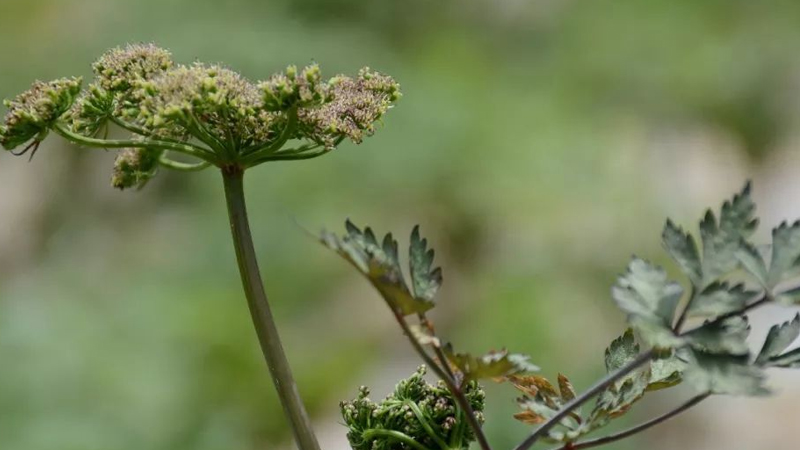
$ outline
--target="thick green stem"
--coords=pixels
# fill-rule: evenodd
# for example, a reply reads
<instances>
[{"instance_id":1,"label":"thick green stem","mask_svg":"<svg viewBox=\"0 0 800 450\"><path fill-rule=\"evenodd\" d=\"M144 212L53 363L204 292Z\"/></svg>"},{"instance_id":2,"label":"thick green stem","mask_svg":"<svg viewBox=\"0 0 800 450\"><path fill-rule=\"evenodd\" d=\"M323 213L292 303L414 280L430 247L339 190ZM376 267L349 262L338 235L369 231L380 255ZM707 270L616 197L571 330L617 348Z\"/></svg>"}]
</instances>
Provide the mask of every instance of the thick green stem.
<instances>
[{"instance_id":1,"label":"thick green stem","mask_svg":"<svg viewBox=\"0 0 800 450\"><path fill-rule=\"evenodd\" d=\"M277 392L293 432L295 439L300 450L320 450L319 444L313 432L309 418L301 399L275 325L260 275L248 221L243 188L243 169L236 167L222 169L223 179L231 229L237 260L247 301L260 344Z\"/></svg>"}]
</instances>

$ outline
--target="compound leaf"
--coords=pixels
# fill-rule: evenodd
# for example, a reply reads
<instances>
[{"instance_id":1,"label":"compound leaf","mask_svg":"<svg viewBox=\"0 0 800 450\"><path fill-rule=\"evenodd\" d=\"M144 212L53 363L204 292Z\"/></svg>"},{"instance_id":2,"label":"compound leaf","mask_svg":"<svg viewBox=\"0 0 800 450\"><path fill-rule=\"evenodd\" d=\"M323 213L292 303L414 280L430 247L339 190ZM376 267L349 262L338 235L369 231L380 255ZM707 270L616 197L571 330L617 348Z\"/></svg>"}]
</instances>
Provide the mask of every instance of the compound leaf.
<instances>
[{"instance_id":1,"label":"compound leaf","mask_svg":"<svg viewBox=\"0 0 800 450\"><path fill-rule=\"evenodd\" d=\"M423 313L432 308L434 304L431 299L416 297L411 291L406 284L399 261L396 241L391 234L386 234L380 246L374 233L368 226L363 232L349 220L345 223L347 234L341 238L331 233L323 232L320 239L323 244L336 252L360 271L379 292L392 309L404 315Z\"/></svg>"}]
</instances>

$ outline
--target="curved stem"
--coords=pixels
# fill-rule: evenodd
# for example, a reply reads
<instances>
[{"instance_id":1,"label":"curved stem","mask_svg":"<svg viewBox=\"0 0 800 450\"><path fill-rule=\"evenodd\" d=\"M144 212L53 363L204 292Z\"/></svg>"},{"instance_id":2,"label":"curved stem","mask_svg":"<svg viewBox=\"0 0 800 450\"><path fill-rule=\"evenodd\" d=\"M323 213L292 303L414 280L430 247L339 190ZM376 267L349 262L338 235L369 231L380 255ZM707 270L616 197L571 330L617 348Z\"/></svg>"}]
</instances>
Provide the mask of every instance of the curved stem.
<instances>
[{"instance_id":1,"label":"curved stem","mask_svg":"<svg viewBox=\"0 0 800 450\"><path fill-rule=\"evenodd\" d=\"M296 131L298 118L297 111L297 107L294 107L287 112L288 121L286 125L279 136L273 141L244 149L241 153L245 157L244 161L247 165L254 160L260 159L264 156L280 150Z\"/></svg>"},{"instance_id":2,"label":"curved stem","mask_svg":"<svg viewBox=\"0 0 800 450\"><path fill-rule=\"evenodd\" d=\"M446 385L453 395L460 409L464 411L468 423L473 430L480 446L482 450L492 450L470 404L461 388L457 385L455 380L447 375L447 374L427 352L415 337L403 315L397 311L393 310L396 319L415 350L423 360L436 374ZM446 365L446 360L441 362Z\"/></svg>"},{"instance_id":3,"label":"curved stem","mask_svg":"<svg viewBox=\"0 0 800 450\"><path fill-rule=\"evenodd\" d=\"M706 393L694 397L675 409L641 424L615 434L579 443L568 444L559 450L577 450L590 448L599 446L618 441L639 433L666 421L679 414L689 409L708 398L712 394Z\"/></svg>"},{"instance_id":4,"label":"curved stem","mask_svg":"<svg viewBox=\"0 0 800 450\"><path fill-rule=\"evenodd\" d=\"M173 160L169 158L164 154L159 155L159 164L169 169L179 171L185 171L189 172L194 171L199 171L204 169L210 166L210 163L206 161L202 161L197 163L186 163Z\"/></svg>"},{"instance_id":5,"label":"curved stem","mask_svg":"<svg viewBox=\"0 0 800 450\"><path fill-rule=\"evenodd\" d=\"M696 287L692 284L691 292L688 300L673 327L674 332L680 332L687 318L688 313L696 297L697 291Z\"/></svg>"},{"instance_id":6,"label":"curved stem","mask_svg":"<svg viewBox=\"0 0 800 450\"><path fill-rule=\"evenodd\" d=\"M233 159L233 150L228 148L220 139L210 132L204 124L192 113L189 113L189 126L187 129L198 139L219 153L225 154L229 158Z\"/></svg>"},{"instance_id":7,"label":"curved stem","mask_svg":"<svg viewBox=\"0 0 800 450\"><path fill-rule=\"evenodd\" d=\"M571 414L573 410L577 408L589 400L596 395L604 391L614 383L650 360L655 356L655 352L651 349L638 355L635 359L615 372L608 375L586 391L566 404L552 417L538 428L521 443L514 450L527 450L552 428L565 418Z\"/></svg>"},{"instance_id":8,"label":"curved stem","mask_svg":"<svg viewBox=\"0 0 800 450\"><path fill-rule=\"evenodd\" d=\"M230 223L234 246L243 286L260 345L286 416L292 429L299 450L319 450L320 448L312 429L310 420L301 399L275 325L260 275L248 221L243 186L243 169L236 167L227 167L222 172Z\"/></svg>"},{"instance_id":9,"label":"curved stem","mask_svg":"<svg viewBox=\"0 0 800 450\"><path fill-rule=\"evenodd\" d=\"M425 431L428 435L432 439L440 446L441 450L448 450L449 448L447 444L436 434L426 419L424 415L416 403L407 400L403 403L409 408L415 416Z\"/></svg>"},{"instance_id":10,"label":"curved stem","mask_svg":"<svg viewBox=\"0 0 800 450\"><path fill-rule=\"evenodd\" d=\"M183 144L157 140L147 140L143 141L131 140L122 140L100 139L83 136L73 132L61 123L56 123L53 127L54 131L66 139L74 143L90 147L105 148L153 148L174 151L196 157L213 163L212 157L212 153L204 149L198 148L188 144Z\"/></svg>"},{"instance_id":11,"label":"curved stem","mask_svg":"<svg viewBox=\"0 0 800 450\"><path fill-rule=\"evenodd\" d=\"M138 134L144 137L148 137L151 133L147 130L143 128L125 121L113 115L108 115L110 121L121 128L133 133Z\"/></svg>"},{"instance_id":12,"label":"curved stem","mask_svg":"<svg viewBox=\"0 0 800 450\"><path fill-rule=\"evenodd\" d=\"M399 431L383 429L368 429L361 434L366 439L370 439L376 437L389 437L412 447L418 450L432 450L427 447L419 443L407 435Z\"/></svg>"}]
</instances>

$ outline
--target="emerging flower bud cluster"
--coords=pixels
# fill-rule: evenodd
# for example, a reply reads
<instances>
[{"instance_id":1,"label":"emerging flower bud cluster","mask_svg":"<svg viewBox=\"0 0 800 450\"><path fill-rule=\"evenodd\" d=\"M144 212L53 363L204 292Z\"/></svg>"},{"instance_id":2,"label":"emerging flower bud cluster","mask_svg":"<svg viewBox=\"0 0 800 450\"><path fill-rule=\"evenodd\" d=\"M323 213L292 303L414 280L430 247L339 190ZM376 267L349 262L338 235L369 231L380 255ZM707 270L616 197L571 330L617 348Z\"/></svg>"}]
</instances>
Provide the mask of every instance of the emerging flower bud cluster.
<instances>
[{"instance_id":1,"label":"emerging flower bud cluster","mask_svg":"<svg viewBox=\"0 0 800 450\"><path fill-rule=\"evenodd\" d=\"M158 159L163 151L147 148L128 148L121 151L115 160L112 176L112 186L119 189L124 189L134 187L140 188L155 175L158 168Z\"/></svg>"},{"instance_id":2,"label":"emerging flower bud cluster","mask_svg":"<svg viewBox=\"0 0 800 450\"><path fill-rule=\"evenodd\" d=\"M467 425L450 392L441 382L435 386L424 381L425 366L421 366L412 376L398 383L394 392L377 404L369 399L369 388L361 387L357 398L348 402L342 402L340 406L345 425L349 428L347 436L353 450L407 450L408 446L386 431L401 433L428 448L438 448L436 441L428 432L432 429L440 440L466 449L475 438L471 428ZM484 392L475 381L465 385L465 394L478 419L482 424L485 399Z\"/></svg>"},{"instance_id":3,"label":"emerging flower bud cluster","mask_svg":"<svg viewBox=\"0 0 800 450\"><path fill-rule=\"evenodd\" d=\"M39 142L45 138L52 124L62 116L71 106L80 91L81 78L63 78L48 82L35 81L29 89L12 100L3 102L8 109L4 122L0 129L0 143L4 148L11 150L33 139Z\"/></svg>"},{"instance_id":4,"label":"emerging flower bud cluster","mask_svg":"<svg viewBox=\"0 0 800 450\"><path fill-rule=\"evenodd\" d=\"M178 66L148 81L140 83L134 96L140 101L136 119L146 127L155 130L172 130L178 128L195 135L201 140L239 148L260 140L267 140L273 133L274 114L263 111L260 93L256 86L234 71L223 67L198 63L191 66Z\"/></svg>"},{"instance_id":5,"label":"emerging flower bud cluster","mask_svg":"<svg viewBox=\"0 0 800 450\"><path fill-rule=\"evenodd\" d=\"M292 107L308 107L320 105L330 99L330 90L327 84L322 81L320 69L317 64L313 64L298 72L297 66L288 66L284 73L274 74L269 80L259 83L258 87L262 90L264 108L271 111L285 111Z\"/></svg>"}]
</instances>

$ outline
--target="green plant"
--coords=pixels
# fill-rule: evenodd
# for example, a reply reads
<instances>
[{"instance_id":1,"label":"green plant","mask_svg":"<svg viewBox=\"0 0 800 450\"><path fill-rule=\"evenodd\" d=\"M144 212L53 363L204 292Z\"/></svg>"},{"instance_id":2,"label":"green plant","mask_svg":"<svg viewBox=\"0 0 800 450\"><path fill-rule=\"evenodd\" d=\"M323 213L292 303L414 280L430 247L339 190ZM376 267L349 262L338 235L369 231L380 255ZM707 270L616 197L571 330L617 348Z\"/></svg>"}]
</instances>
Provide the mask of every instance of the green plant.
<instances>
[{"instance_id":1,"label":"green plant","mask_svg":"<svg viewBox=\"0 0 800 450\"><path fill-rule=\"evenodd\" d=\"M610 344L604 356L608 375L580 394L563 374L554 383L533 373L539 370L527 356L501 351L477 356L459 351L438 336L429 314L442 281L441 270L433 266L434 252L416 228L411 232L408 281L401 267L397 241L389 233L380 242L371 228L360 229L348 221L344 237L323 231L320 240L354 266L380 293L408 340L426 364L379 402L370 401L366 387L355 400L340 404L351 444L355 450L446 450L466 448L475 440L483 450L492 449L482 431L484 394L479 381L491 379L509 383L522 392L517 419L538 426L514 450L525 450L541 439L558 445L565 450L595 447L631 436L666 420L713 395L766 395L764 369L800 367L800 350L786 350L800 334L800 316L771 328L759 354L751 355L746 341L750 332L746 313L767 303L800 304L800 290L786 284L800 269L800 222L783 223L773 230L768 263L750 240L757 225L749 184L715 215L710 210L700 222L700 242L668 220L662 235L664 247L687 278L686 287L668 279L665 270L636 257L612 289L612 298L627 316L630 328ZM328 153L346 138L358 143L374 132L376 123L400 96L398 85L389 77L365 68L355 78L340 76L323 81L317 66L289 69L255 85L225 67L200 64L175 66L168 51L149 45L133 45L108 51L93 66L96 78L84 91L77 77L37 83L6 105L10 108L0 129L0 145L32 156L51 131L82 146L122 149L115 162L111 184L121 189L144 186L160 169L195 171L216 166L222 174L234 247L246 297L264 355L299 449L311 450L319 448L286 359L259 274L244 199L243 177L246 170L265 162L309 159ZM628 430L595 439L584 438L624 414L649 391L671 388L685 381L697 394L671 411ZM108 133L110 125L132 134L129 140L110 139ZM440 379L437 385L428 384L423 377L428 368ZM584 412L580 407L596 397L595 406Z\"/></svg>"},{"instance_id":2,"label":"green plant","mask_svg":"<svg viewBox=\"0 0 800 450\"><path fill-rule=\"evenodd\" d=\"M65 78L49 82L35 82L28 91L5 103L9 110L0 129L0 144L9 151L25 145L16 155L29 153L32 158L40 144L52 131L73 143L88 147L121 149L113 168L112 185L121 189L144 186L160 170L197 171L213 166L222 173L235 251L245 293L261 347L279 396L299 447L305 450L317 450L319 446L297 389L274 322L259 271L247 217L243 184L245 170L266 162L300 160L323 156L347 138L358 144L374 132L376 123L400 96L399 86L392 78L364 67L355 78L340 75L323 81L318 65L311 65L300 70L293 66L255 85L227 67L197 63L189 66L174 64L168 51L152 45L138 44L110 50L93 64L95 81L81 92L81 78ZM110 139L107 134L111 125L131 134L129 140ZM175 159L175 154L190 161Z\"/></svg>"}]
</instances>

